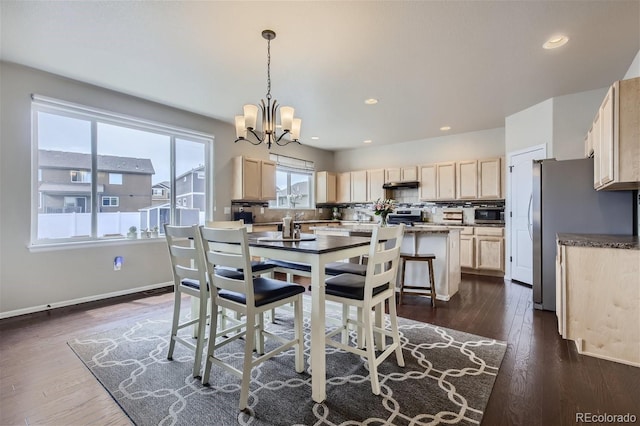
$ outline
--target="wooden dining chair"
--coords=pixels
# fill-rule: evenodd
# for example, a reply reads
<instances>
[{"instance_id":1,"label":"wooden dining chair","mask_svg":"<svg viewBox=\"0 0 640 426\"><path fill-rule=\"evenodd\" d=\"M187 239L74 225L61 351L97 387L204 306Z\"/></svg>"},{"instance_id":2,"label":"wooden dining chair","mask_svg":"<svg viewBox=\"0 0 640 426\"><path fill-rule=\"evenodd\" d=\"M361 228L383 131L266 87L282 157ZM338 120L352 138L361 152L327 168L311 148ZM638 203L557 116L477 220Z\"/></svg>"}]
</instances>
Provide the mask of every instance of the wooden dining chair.
<instances>
[{"instance_id":1,"label":"wooden dining chair","mask_svg":"<svg viewBox=\"0 0 640 426\"><path fill-rule=\"evenodd\" d=\"M303 346L302 294L305 288L295 284L264 277L255 277L250 274L232 277L219 274L214 267L242 270L250 270L250 257L246 228L228 229L201 227L200 231L208 267L209 282L212 283L211 312L217 312L219 307L238 312L244 321L241 330L236 326L230 328L228 333L224 330L218 330L217 317L213 316L210 322L210 335L215 335L217 329L218 338L209 339L206 355L205 369L202 381L204 385L209 383L212 365L214 364L241 378L241 388L239 406L241 410L247 408L252 368L289 348L295 347L295 370L300 373L304 370ZM260 323L264 312L292 302L294 306L294 339L288 340L265 330ZM243 336L245 341L242 368L238 369L217 355L216 351ZM265 337L280 342L279 346L263 355L252 356L257 332L260 339Z\"/></svg>"},{"instance_id":2,"label":"wooden dining chair","mask_svg":"<svg viewBox=\"0 0 640 426\"><path fill-rule=\"evenodd\" d=\"M370 373L372 392L378 396L381 390L378 375L378 367L390 354L395 352L397 364L402 367L404 363L398 327L395 299L396 278L400 256L400 248L404 231L404 224L392 227L377 227L373 229L365 276L354 274L342 274L326 279L326 300L343 304L343 313L342 326L326 334L326 344L361 356L367 359ZM377 309L380 314L384 313L385 302L388 302L390 329L374 324L372 320L372 309ZM344 339L338 341L333 338L340 332L345 336L351 326L356 326L359 330L358 337L362 336L355 347ZM387 336L391 338L392 343L376 356L374 333L380 336L382 347ZM350 306L356 306L357 318L350 318Z\"/></svg>"},{"instance_id":3,"label":"wooden dining chair","mask_svg":"<svg viewBox=\"0 0 640 426\"><path fill-rule=\"evenodd\" d=\"M174 283L174 306L169 347L167 358L172 360L176 342L177 342L194 351L193 377L199 377L202 360L202 355L206 340L207 311L209 296L209 289L207 283L207 271L201 237L198 225L188 226L175 226L164 224L164 229L170 257ZM192 319L180 323L181 300L183 295L190 295L197 303L198 309L192 309ZM182 328L196 325L195 338L178 335Z\"/></svg>"}]
</instances>

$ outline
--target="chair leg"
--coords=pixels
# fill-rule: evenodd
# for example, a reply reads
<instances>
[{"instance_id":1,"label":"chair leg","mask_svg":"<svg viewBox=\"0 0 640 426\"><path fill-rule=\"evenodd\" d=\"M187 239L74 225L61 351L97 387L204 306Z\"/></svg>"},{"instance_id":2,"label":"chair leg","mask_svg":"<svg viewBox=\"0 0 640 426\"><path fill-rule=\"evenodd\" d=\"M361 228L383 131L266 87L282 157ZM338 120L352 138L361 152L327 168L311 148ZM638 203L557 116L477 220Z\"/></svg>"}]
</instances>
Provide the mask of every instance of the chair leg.
<instances>
[{"instance_id":1,"label":"chair leg","mask_svg":"<svg viewBox=\"0 0 640 426\"><path fill-rule=\"evenodd\" d=\"M342 323L341 342L344 344L348 344L349 334L348 322L349 316L349 306L346 304L342 304Z\"/></svg>"},{"instance_id":2,"label":"chair leg","mask_svg":"<svg viewBox=\"0 0 640 426\"><path fill-rule=\"evenodd\" d=\"M196 378L200 376L200 371L201 367L204 344L206 342L207 308L208 300L204 300L200 299L199 308L199 314L197 332L197 338L194 358L193 377ZM215 339L215 333L214 336Z\"/></svg>"},{"instance_id":3,"label":"chair leg","mask_svg":"<svg viewBox=\"0 0 640 426\"><path fill-rule=\"evenodd\" d=\"M209 332L209 338L207 348L206 356L205 369L202 377L202 381L203 385L207 385L209 382L210 373L212 365L212 359L215 355L214 350L216 342L218 315L211 315L210 325ZM213 301L211 311L216 313L218 310L218 306ZM216 296L212 296L212 298Z\"/></svg>"},{"instance_id":4,"label":"chair leg","mask_svg":"<svg viewBox=\"0 0 640 426\"><path fill-rule=\"evenodd\" d=\"M366 346L367 359L369 366L371 385L373 394L378 395L381 393L376 364L375 347L372 319L371 320L370 310L368 309L369 314L363 317L366 336L365 338Z\"/></svg>"},{"instance_id":5,"label":"chair leg","mask_svg":"<svg viewBox=\"0 0 640 426\"><path fill-rule=\"evenodd\" d=\"M435 284L433 266L432 260L430 258L428 261L429 272L430 286L431 301L432 307L436 307L435 301L436 297Z\"/></svg>"},{"instance_id":6,"label":"chair leg","mask_svg":"<svg viewBox=\"0 0 640 426\"><path fill-rule=\"evenodd\" d=\"M399 332L397 316L397 312L395 304L390 299L389 308L389 314L391 330L393 335L393 344L397 345L395 351L397 363L401 368L405 366L402 350L400 337Z\"/></svg>"},{"instance_id":7,"label":"chair leg","mask_svg":"<svg viewBox=\"0 0 640 426\"><path fill-rule=\"evenodd\" d=\"M172 326L169 344L167 359L172 360L175 347L175 338L177 335L178 328L180 316L181 304L181 293L178 289L174 289L174 309L172 322Z\"/></svg>"},{"instance_id":8,"label":"chair leg","mask_svg":"<svg viewBox=\"0 0 640 426\"><path fill-rule=\"evenodd\" d=\"M365 331L367 330L361 326L363 322L363 307L356 307L357 315L357 347L361 349L365 347L366 343L366 339L367 337Z\"/></svg>"},{"instance_id":9,"label":"chair leg","mask_svg":"<svg viewBox=\"0 0 640 426\"><path fill-rule=\"evenodd\" d=\"M250 330L255 330L255 321L257 315L246 315L246 323L247 331L245 335L246 339L245 344L245 348L242 372L241 388L239 404L239 409L244 410L248 405L248 399L250 380L251 382L252 364L253 359L252 355L255 342L255 333Z\"/></svg>"},{"instance_id":10,"label":"chair leg","mask_svg":"<svg viewBox=\"0 0 640 426\"><path fill-rule=\"evenodd\" d=\"M256 353L260 355L264 354L264 336L263 332L264 328L264 313L262 312L256 315L256 319L257 327L255 328L256 348Z\"/></svg>"},{"instance_id":11,"label":"chair leg","mask_svg":"<svg viewBox=\"0 0 640 426\"><path fill-rule=\"evenodd\" d=\"M399 262L400 280L400 287L399 304L402 305L403 303L404 284L405 280L405 259L401 257Z\"/></svg>"},{"instance_id":12,"label":"chair leg","mask_svg":"<svg viewBox=\"0 0 640 426\"><path fill-rule=\"evenodd\" d=\"M296 372L301 373L304 371L304 339L302 322L303 321L302 299L300 296L294 303L294 329L295 337L298 342L295 347L295 366Z\"/></svg>"}]
</instances>

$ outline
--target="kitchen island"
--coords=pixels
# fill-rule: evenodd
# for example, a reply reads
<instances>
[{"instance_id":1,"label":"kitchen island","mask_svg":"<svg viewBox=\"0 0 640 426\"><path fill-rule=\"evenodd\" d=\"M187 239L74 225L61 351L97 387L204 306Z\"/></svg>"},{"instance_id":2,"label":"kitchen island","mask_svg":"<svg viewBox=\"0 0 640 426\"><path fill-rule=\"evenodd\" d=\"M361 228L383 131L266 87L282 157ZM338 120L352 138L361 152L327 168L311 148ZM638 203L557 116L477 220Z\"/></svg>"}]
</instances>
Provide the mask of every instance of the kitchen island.
<instances>
[{"instance_id":1,"label":"kitchen island","mask_svg":"<svg viewBox=\"0 0 640 426\"><path fill-rule=\"evenodd\" d=\"M558 233L557 238L556 275L556 314L558 318L558 330L562 337L574 342L579 353L635 366L640 368L640 278L640 242L638 236Z\"/></svg>"},{"instance_id":2,"label":"kitchen island","mask_svg":"<svg viewBox=\"0 0 640 426\"><path fill-rule=\"evenodd\" d=\"M401 253L409 255L422 255L431 253L437 256L434 262L434 274L436 294L436 300L449 301L458 291L461 279L460 254L460 230L443 227L412 226L406 227L401 249ZM345 235L358 236L371 235L374 224L363 223L351 226L327 227L323 226L311 227L316 234L333 235ZM407 261L405 267L405 271L398 271L405 274L405 285L426 286L428 278L428 267L426 262L419 262ZM406 290L405 294L410 294L412 290Z\"/></svg>"}]
</instances>

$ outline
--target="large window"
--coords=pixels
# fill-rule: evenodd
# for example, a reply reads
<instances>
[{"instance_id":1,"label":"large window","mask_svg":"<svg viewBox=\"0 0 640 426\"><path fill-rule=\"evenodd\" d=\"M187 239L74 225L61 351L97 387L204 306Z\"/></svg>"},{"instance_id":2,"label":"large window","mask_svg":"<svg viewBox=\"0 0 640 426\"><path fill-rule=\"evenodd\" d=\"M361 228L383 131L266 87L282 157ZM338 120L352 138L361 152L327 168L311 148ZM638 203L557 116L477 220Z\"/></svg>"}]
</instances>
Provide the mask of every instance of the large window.
<instances>
[{"instance_id":1,"label":"large window","mask_svg":"<svg viewBox=\"0 0 640 426\"><path fill-rule=\"evenodd\" d=\"M270 154L270 159L276 162L276 193L277 197L275 201L270 201L269 206L272 208L287 208L308 209L313 208L314 166L314 162L274 154Z\"/></svg>"},{"instance_id":2,"label":"large window","mask_svg":"<svg viewBox=\"0 0 640 426\"><path fill-rule=\"evenodd\" d=\"M33 155L36 166L33 179L33 244L82 240L100 240L104 238L125 237L132 226L139 231L157 229L162 234L163 223L186 224L203 224L212 213L212 186L206 176L214 176L210 169L213 137L195 132L34 95L32 104L33 118ZM155 198L156 187L166 188L162 199Z\"/></svg>"}]
</instances>

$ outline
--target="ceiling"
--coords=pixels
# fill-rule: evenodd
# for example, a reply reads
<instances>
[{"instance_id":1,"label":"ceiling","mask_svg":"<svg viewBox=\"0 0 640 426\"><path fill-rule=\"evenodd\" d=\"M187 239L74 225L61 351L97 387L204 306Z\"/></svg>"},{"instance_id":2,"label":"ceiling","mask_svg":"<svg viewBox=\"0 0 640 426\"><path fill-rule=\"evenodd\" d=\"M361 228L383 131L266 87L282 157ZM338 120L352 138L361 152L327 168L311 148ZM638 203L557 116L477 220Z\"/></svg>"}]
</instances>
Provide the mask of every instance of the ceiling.
<instances>
[{"instance_id":1,"label":"ceiling","mask_svg":"<svg viewBox=\"0 0 640 426\"><path fill-rule=\"evenodd\" d=\"M450 134L504 127L504 118L549 98L604 87L623 77L640 47L640 1L281 1L203 1L135 2L119 1L63 2L1 0L1 58L230 122L246 103L258 103L266 94L266 43L260 32L268 28L278 33L271 46L272 95L280 104L293 106L302 121L302 143L329 150L364 147L363 140L372 139L372 146L443 136L441 126L451 126ZM541 49L548 37L561 33L570 37L569 44L555 50ZM365 98L378 98L378 105L364 105Z\"/></svg>"}]
</instances>

